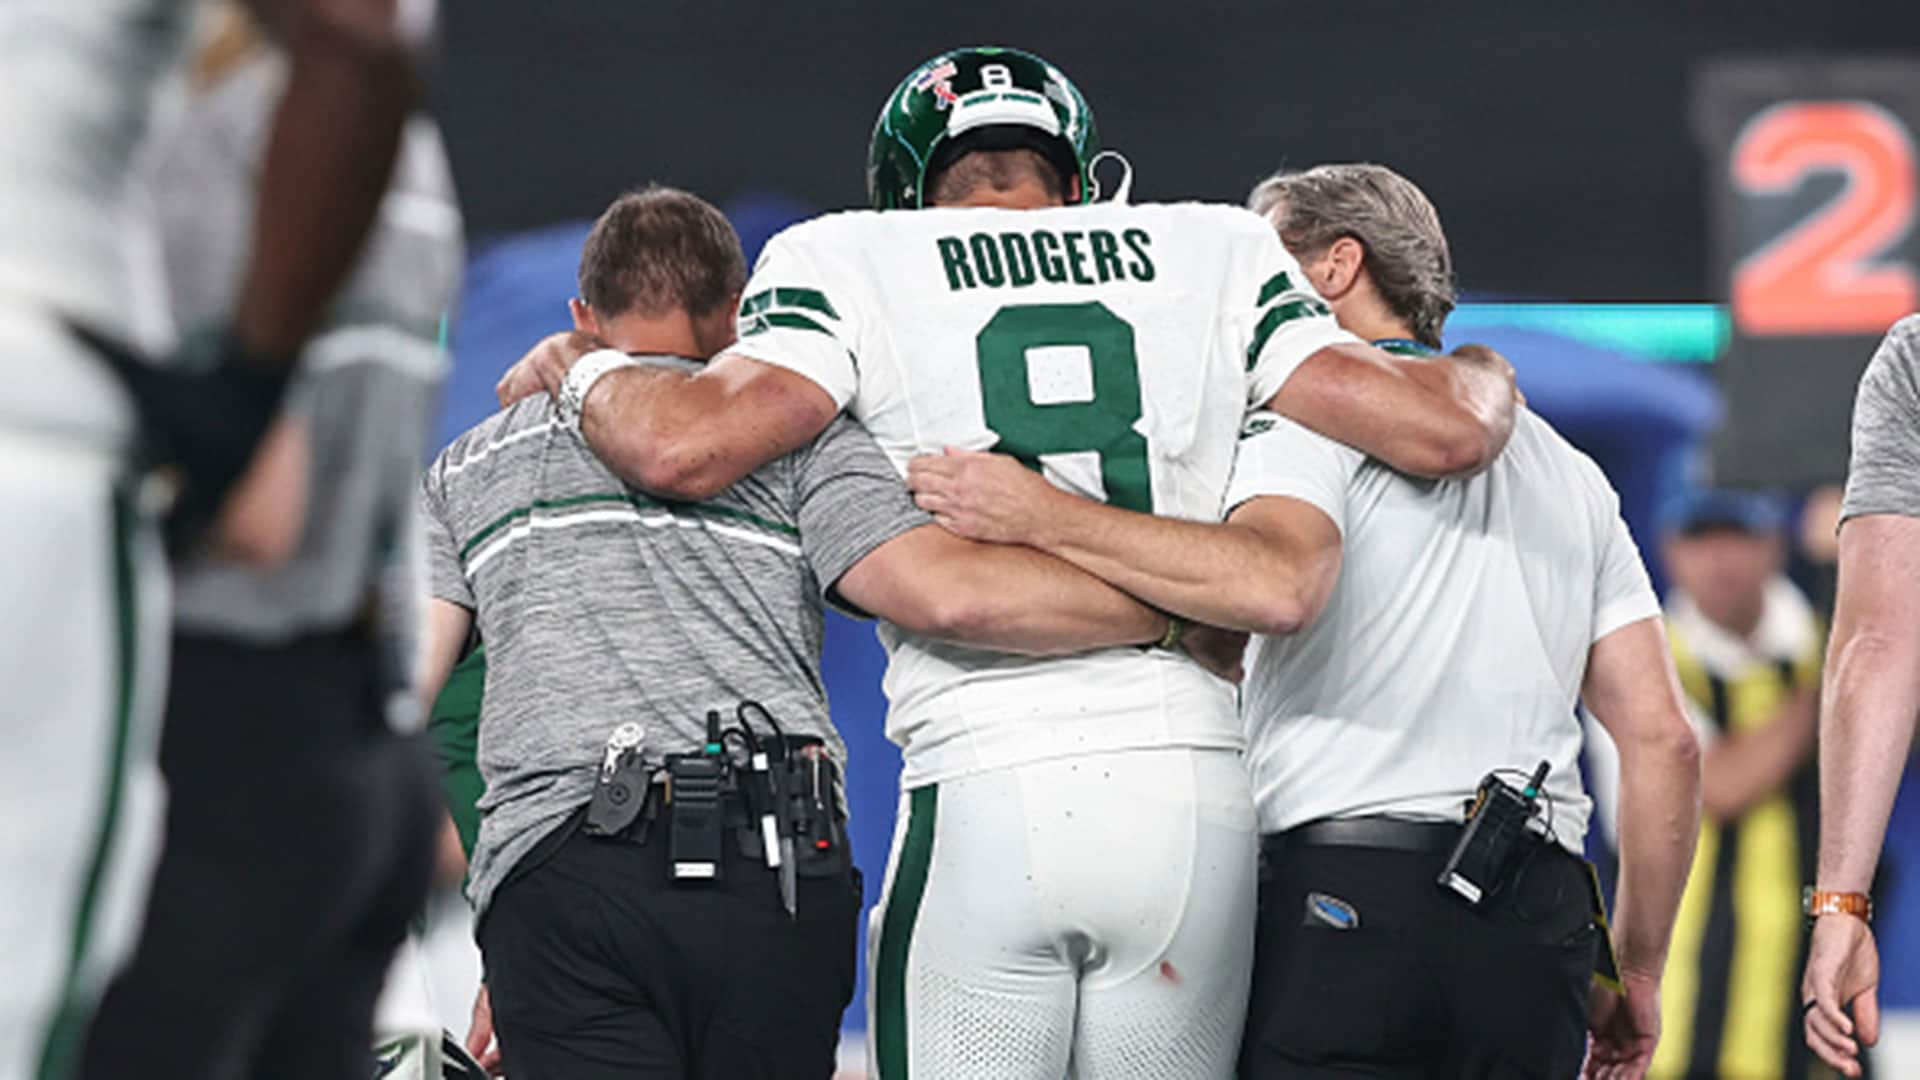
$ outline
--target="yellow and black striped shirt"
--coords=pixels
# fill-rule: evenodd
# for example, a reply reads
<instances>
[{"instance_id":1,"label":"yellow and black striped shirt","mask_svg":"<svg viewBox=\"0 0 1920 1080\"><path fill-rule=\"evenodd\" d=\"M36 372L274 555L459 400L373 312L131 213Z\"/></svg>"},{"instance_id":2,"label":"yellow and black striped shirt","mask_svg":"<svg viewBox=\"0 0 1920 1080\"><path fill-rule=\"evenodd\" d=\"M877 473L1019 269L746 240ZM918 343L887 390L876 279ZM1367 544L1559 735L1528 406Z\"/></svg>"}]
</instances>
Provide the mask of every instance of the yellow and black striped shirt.
<instances>
[{"instance_id":1,"label":"yellow and black striped shirt","mask_svg":"<svg viewBox=\"0 0 1920 1080\"><path fill-rule=\"evenodd\" d=\"M1817 838L1817 774L1809 760L1783 786L1731 823L1703 820L1694 864L1678 915L1663 984L1663 1034L1650 1075L1659 1078L1717 1078L1755 1080L1831 1075L1809 1058L1796 999L1806 946L1799 891L1813 873ZM1796 691L1819 688L1823 636L1817 619L1796 594L1792 619L1805 625L1743 655L1729 657L1725 634L1710 627L1690 604L1677 605L1667 624L1674 657L1686 695L1701 716L1724 736L1764 727Z\"/></svg>"}]
</instances>

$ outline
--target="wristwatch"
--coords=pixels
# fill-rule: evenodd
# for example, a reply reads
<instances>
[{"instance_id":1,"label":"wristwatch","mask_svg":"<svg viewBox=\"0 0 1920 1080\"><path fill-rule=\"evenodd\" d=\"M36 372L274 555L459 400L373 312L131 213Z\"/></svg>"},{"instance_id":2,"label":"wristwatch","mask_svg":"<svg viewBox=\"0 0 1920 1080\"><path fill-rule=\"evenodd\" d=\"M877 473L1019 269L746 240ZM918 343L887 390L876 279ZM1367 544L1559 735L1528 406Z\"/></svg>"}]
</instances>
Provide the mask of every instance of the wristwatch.
<instances>
[{"instance_id":1,"label":"wristwatch","mask_svg":"<svg viewBox=\"0 0 1920 1080\"><path fill-rule=\"evenodd\" d=\"M1857 892L1830 892L1807 886L1803 892L1803 912L1810 920L1824 915L1839 914L1852 915L1871 923L1873 904L1868 894Z\"/></svg>"}]
</instances>

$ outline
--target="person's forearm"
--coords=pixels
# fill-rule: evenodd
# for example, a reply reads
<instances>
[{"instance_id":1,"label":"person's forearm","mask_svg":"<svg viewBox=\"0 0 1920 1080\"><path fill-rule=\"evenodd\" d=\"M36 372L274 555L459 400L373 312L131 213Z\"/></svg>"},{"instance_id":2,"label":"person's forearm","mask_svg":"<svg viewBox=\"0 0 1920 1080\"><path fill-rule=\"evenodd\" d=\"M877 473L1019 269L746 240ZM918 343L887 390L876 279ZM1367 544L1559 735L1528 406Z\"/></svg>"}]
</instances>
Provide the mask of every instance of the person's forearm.
<instances>
[{"instance_id":1,"label":"person's forearm","mask_svg":"<svg viewBox=\"0 0 1920 1080\"><path fill-rule=\"evenodd\" d=\"M1257 532L1230 524L1207 524L1130 512L1062 493L1048 513L1033 526L1033 546L1060 558L1158 608L1212 626L1257 633L1286 634L1296 631L1310 618L1310 601L1297 568Z\"/></svg>"},{"instance_id":2,"label":"person's forearm","mask_svg":"<svg viewBox=\"0 0 1920 1080\"><path fill-rule=\"evenodd\" d=\"M1454 350L1450 370L1450 396L1471 419L1478 435L1477 453L1460 473L1476 473L1490 466L1505 446L1512 433L1519 399L1516 393L1512 368L1501 356L1483 347L1470 345Z\"/></svg>"},{"instance_id":3,"label":"person's forearm","mask_svg":"<svg viewBox=\"0 0 1920 1080\"><path fill-rule=\"evenodd\" d=\"M1815 702L1811 691L1800 691L1783 704L1772 720L1752 731L1730 735L1717 741L1705 754L1702 791L1703 811L1712 819L1723 823L1735 820L1759 802L1782 789L1806 759L1811 747L1815 725Z\"/></svg>"},{"instance_id":4,"label":"person's forearm","mask_svg":"<svg viewBox=\"0 0 1920 1080\"><path fill-rule=\"evenodd\" d=\"M1619 878L1614 921L1615 940L1622 969L1658 978L1663 968L1675 917L1691 866L1697 836L1700 801L1700 761L1698 754L1651 742L1647 746L1625 745L1620 746Z\"/></svg>"},{"instance_id":5,"label":"person's forearm","mask_svg":"<svg viewBox=\"0 0 1920 1080\"><path fill-rule=\"evenodd\" d=\"M1658 617L1646 617L1614 629L1592 645L1581 698L1612 737L1620 753L1619 834L1620 867L1614 919L1615 939L1623 973L1657 980L1662 971L1674 920L1693 858L1700 809L1701 757L1699 743L1688 718L1666 635Z\"/></svg>"},{"instance_id":6,"label":"person's forearm","mask_svg":"<svg viewBox=\"0 0 1920 1080\"><path fill-rule=\"evenodd\" d=\"M1871 884L1901 774L1910 754L1920 702L1912 674L1920 664L1915 628L1910 625L1881 632L1862 627L1843 636L1837 628L1828 662L1824 713L1820 722L1821 764L1821 839L1817 879L1819 887L1833 891L1866 892Z\"/></svg>"},{"instance_id":7,"label":"person's forearm","mask_svg":"<svg viewBox=\"0 0 1920 1080\"><path fill-rule=\"evenodd\" d=\"M1820 722L1821 772L1821 842L1816 885L1825 890L1865 892L1872 879L1900 776L1910 752L1920 708L1920 624L1913 615L1920 606L1920 519L1890 513L1852 518L1841 526L1837 602L1826 667Z\"/></svg>"},{"instance_id":8,"label":"person's forearm","mask_svg":"<svg viewBox=\"0 0 1920 1080\"><path fill-rule=\"evenodd\" d=\"M713 450L688 438L702 426L690 424L683 402L687 395L699 396L690 372L662 365L643 365L612 371L594 383L581 414L581 433L596 456L626 483L651 493L680 498L705 497L681 494L698 461L711 455ZM706 430L716 430L720 425L708 424Z\"/></svg>"},{"instance_id":9,"label":"person's forearm","mask_svg":"<svg viewBox=\"0 0 1920 1080\"><path fill-rule=\"evenodd\" d=\"M290 73L267 150L261 179L252 256L236 316L236 332L252 354L290 360L318 324L330 300L352 266L385 193L414 88L410 56L393 21L392 3L312 4L295 16L289 30Z\"/></svg>"},{"instance_id":10,"label":"person's forearm","mask_svg":"<svg viewBox=\"0 0 1920 1080\"><path fill-rule=\"evenodd\" d=\"M585 399L580 430L598 457L627 483L654 494L685 501L708 499L762 466L809 443L832 422L840 408L827 393L806 377L732 354L724 354L696 373L654 364L621 368L596 379Z\"/></svg>"},{"instance_id":11,"label":"person's forearm","mask_svg":"<svg viewBox=\"0 0 1920 1080\"><path fill-rule=\"evenodd\" d=\"M957 578L942 585L952 598L934 635L971 646L1036 656L1064 655L1100 648L1151 643L1166 634L1168 617L1091 575L1033 549L1015 546L974 544L974 556L956 564Z\"/></svg>"},{"instance_id":12,"label":"person's forearm","mask_svg":"<svg viewBox=\"0 0 1920 1080\"><path fill-rule=\"evenodd\" d=\"M1496 353L1470 345L1447 357L1396 357L1357 343L1326 346L1309 357L1265 406L1323 435L1353 447L1401 472L1416 476L1443 477L1477 472L1493 462L1511 434L1516 403L1511 367Z\"/></svg>"},{"instance_id":13,"label":"person's forearm","mask_svg":"<svg viewBox=\"0 0 1920 1080\"><path fill-rule=\"evenodd\" d=\"M1474 474L1489 467L1511 436L1516 404L1510 367L1494 353L1470 345L1448 357L1399 358L1397 362L1409 380L1422 391L1426 400L1395 415L1396 428L1378 448L1359 447L1399 471L1436 478Z\"/></svg>"}]
</instances>

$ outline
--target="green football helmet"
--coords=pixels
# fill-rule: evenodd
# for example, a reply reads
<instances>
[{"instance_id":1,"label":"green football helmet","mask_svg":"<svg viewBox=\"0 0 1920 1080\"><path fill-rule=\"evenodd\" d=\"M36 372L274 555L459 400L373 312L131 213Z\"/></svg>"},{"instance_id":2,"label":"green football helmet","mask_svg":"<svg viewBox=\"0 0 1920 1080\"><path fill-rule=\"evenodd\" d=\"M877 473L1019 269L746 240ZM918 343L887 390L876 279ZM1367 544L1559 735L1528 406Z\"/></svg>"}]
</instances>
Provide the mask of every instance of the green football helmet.
<instances>
[{"instance_id":1,"label":"green football helmet","mask_svg":"<svg viewBox=\"0 0 1920 1080\"><path fill-rule=\"evenodd\" d=\"M1012 48L968 47L945 52L914 69L889 96L874 127L868 161L868 187L871 204L878 210L921 208L927 175L943 164L941 149L966 132L984 131L982 138L970 141L981 149L1034 148L1047 156L1066 177L1079 177L1079 202L1090 201L1094 189L1089 167L1100 151L1093 114L1079 90L1056 67L1036 55Z\"/></svg>"}]
</instances>

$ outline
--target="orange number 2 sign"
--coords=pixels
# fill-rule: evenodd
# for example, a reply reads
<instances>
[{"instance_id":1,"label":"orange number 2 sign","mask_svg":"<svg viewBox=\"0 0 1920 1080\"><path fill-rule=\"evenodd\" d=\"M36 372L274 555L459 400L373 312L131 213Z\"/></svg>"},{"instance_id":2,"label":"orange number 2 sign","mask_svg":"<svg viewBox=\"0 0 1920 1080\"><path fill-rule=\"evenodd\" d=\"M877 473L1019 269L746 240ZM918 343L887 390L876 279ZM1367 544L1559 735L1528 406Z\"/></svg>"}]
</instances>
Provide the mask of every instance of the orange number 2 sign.
<instances>
[{"instance_id":1,"label":"orange number 2 sign","mask_svg":"<svg viewBox=\"0 0 1920 1080\"><path fill-rule=\"evenodd\" d=\"M1790 194L1813 172L1838 171L1846 179L1840 194L1774 240L1741 259L1735 267L1732 286L1733 316L1740 331L1753 336L1875 334L1920 307L1920 275L1909 261L1871 262L1906 235L1914 220L1916 188L1915 142L1898 118L1867 101L1783 102L1752 117L1735 142L1731 165L1733 184L1743 198Z\"/></svg>"}]
</instances>

